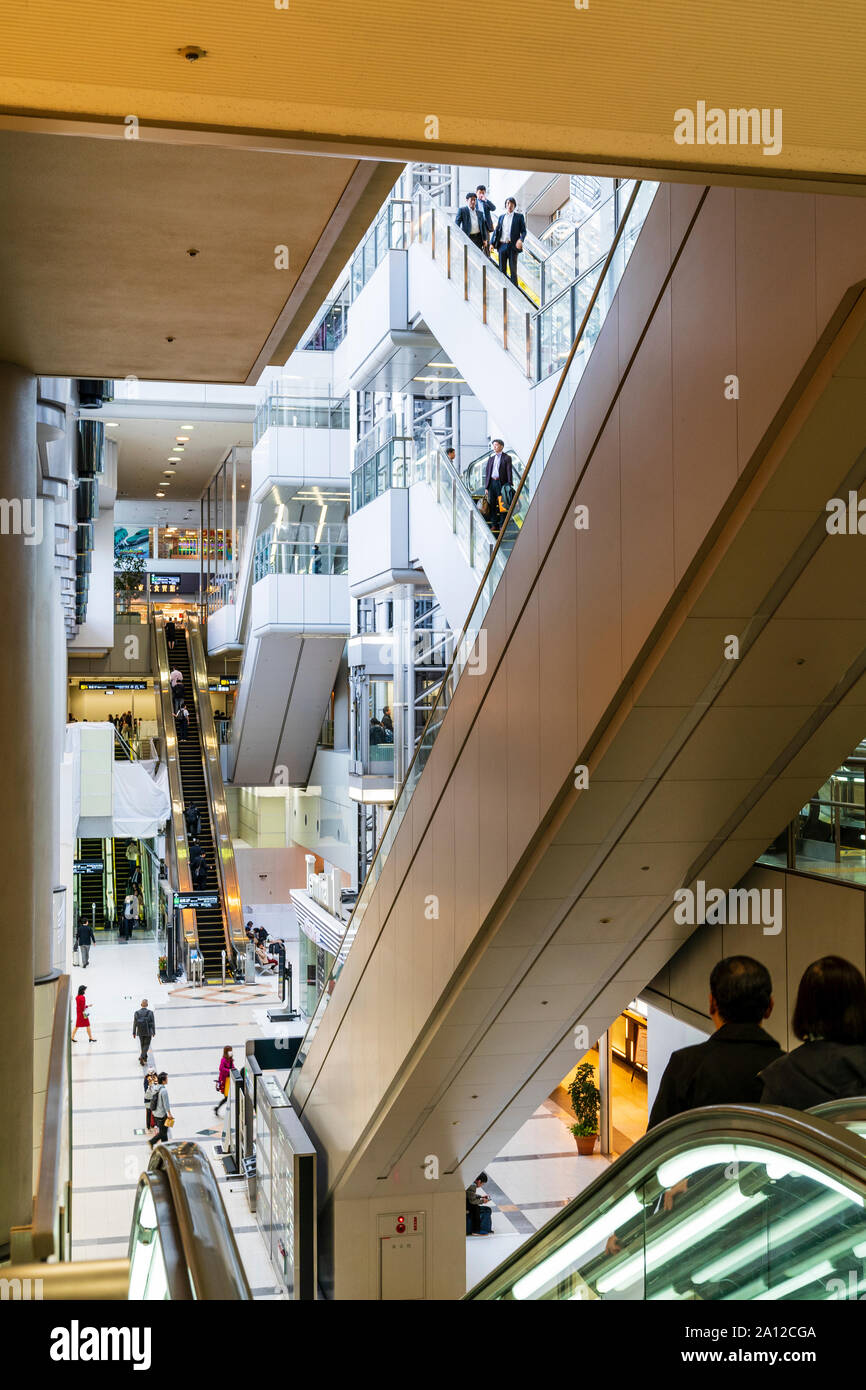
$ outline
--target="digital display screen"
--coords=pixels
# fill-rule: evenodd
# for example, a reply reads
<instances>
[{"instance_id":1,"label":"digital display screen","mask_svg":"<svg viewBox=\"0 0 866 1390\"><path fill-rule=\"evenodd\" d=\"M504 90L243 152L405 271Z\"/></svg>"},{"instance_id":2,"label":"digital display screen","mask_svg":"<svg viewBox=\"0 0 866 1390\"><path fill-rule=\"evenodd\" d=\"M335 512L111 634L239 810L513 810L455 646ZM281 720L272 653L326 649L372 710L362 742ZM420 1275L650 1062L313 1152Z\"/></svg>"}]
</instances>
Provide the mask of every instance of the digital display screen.
<instances>
[{"instance_id":1,"label":"digital display screen","mask_svg":"<svg viewBox=\"0 0 866 1390\"><path fill-rule=\"evenodd\" d=\"M199 892L201 893L191 892L183 893L175 892L174 897L174 908L179 909L212 909L220 906L220 898L218 893Z\"/></svg>"}]
</instances>

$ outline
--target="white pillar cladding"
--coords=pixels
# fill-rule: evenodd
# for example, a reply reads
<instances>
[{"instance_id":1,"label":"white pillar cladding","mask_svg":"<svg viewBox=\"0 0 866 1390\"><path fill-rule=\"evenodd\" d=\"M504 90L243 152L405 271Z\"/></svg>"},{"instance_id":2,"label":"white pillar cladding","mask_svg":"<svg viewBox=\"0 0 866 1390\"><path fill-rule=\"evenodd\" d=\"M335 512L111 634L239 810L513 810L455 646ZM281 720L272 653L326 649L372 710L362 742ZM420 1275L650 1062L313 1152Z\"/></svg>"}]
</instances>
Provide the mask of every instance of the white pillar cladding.
<instances>
[{"instance_id":1,"label":"white pillar cladding","mask_svg":"<svg viewBox=\"0 0 866 1390\"><path fill-rule=\"evenodd\" d=\"M43 841L51 826L37 826L35 747L37 728L36 698L39 673L36 647L47 639L47 632L37 632L37 607L32 600L37 588L38 545L28 543L20 528L0 536L0 579L4 600L4 659L0 666L0 766L7 791L3 831L4 870L0 878L0 950L4 964L4 1006L0 1014L0 1113L3 1117L4 1149L0 1173L0 1254L8 1247L11 1227L28 1224L32 1218L33 1074L34 1003L33 960L37 863L40 856L48 872L52 858L46 853L36 854L36 835ZM15 364L0 363L0 476L5 500L28 508L37 506L36 378ZM47 544L53 547L53 525Z\"/></svg>"},{"instance_id":2,"label":"white pillar cladding","mask_svg":"<svg viewBox=\"0 0 866 1390\"><path fill-rule=\"evenodd\" d=\"M393 605L393 701L392 717L394 726L394 781L395 791L402 783L414 752L414 656L413 647L415 586L410 584L400 584L392 589Z\"/></svg>"}]
</instances>

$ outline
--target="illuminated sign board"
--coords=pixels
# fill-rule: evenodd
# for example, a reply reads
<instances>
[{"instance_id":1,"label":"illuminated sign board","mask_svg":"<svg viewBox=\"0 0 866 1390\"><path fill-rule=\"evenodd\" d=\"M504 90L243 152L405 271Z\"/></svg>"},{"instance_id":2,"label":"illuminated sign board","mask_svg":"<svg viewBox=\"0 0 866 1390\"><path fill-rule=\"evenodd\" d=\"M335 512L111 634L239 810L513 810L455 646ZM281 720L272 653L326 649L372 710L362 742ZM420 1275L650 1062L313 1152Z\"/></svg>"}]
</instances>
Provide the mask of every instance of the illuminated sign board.
<instances>
[{"instance_id":1,"label":"illuminated sign board","mask_svg":"<svg viewBox=\"0 0 866 1390\"><path fill-rule=\"evenodd\" d=\"M145 690L148 688L147 681L120 680L114 681L96 681L80 680L78 690L85 691Z\"/></svg>"},{"instance_id":2,"label":"illuminated sign board","mask_svg":"<svg viewBox=\"0 0 866 1390\"><path fill-rule=\"evenodd\" d=\"M74 874L79 875L102 874L104 871L104 861L103 859L89 861L85 860L74 860Z\"/></svg>"},{"instance_id":3,"label":"illuminated sign board","mask_svg":"<svg viewBox=\"0 0 866 1390\"><path fill-rule=\"evenodd\" d=\"M174 909L213 909L220 907L220 898L218 893L198 892L174 892Z\"/></svg>"}]
</instances>

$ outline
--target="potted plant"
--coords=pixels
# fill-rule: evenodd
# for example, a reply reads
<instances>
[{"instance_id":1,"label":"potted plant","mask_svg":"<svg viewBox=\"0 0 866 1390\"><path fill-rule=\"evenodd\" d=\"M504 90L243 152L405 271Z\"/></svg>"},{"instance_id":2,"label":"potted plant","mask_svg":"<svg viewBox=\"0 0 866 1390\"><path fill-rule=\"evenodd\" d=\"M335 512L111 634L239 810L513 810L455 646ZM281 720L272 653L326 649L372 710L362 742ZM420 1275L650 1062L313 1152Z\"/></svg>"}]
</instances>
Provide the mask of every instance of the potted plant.
<instances>
[{"instance_id":1,"label":"potted plant","mask_svg":"<svg viewBox=\"0 0 866 1390\"><path fill-rule=\"evenodd\" d=\"M576 1121L570 1128L575 1138L579 1155L587 1156L593 1153L598 1133L598 1120L600 1101L600 1092L595 1080L595 1070L592 1063L584 1062L579 1064L568 1087L569 1094Z\"/></svg>"},{"instance_id":2,"label":"potted plant","mask_svg":"<svg viewBox=\"0 0 866 1390\"><path fill-rule=\"evenodd\" d=\"M167 966L167 958L164 954L158 957L158 976L161 983L168 983Z\"/></svg>"}]
</instances>

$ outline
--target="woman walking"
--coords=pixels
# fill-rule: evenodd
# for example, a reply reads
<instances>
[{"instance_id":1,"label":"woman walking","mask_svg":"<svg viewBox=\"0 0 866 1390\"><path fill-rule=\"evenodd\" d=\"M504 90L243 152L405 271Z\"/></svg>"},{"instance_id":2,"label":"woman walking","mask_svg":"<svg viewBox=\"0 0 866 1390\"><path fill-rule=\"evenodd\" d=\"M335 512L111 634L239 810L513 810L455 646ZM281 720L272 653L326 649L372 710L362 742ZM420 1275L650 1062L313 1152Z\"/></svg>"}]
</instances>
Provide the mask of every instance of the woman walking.
<instances>
[{"instance_id":1,"label":"woman walking","mask_svg":"<svg viewBox=\"0 0 866 1390\"><path fill-rule=\"evenodd\" d=\"M149 1142L152 1148L158 1142L168 1142L169 1130L174 1124L174 1118L171 1112L167 1084L168 1076L166 1072L159 1072L157 1079L157 1084L151 1102L152 1123L156 1127L158 1132Z\"/></svg>"},{"instance_id":2,"label":"woman walking","mask_svg":"<svg viewBox=\"0 0 866 1390\"><path fill-rule=\"evenodd\" d=\"M86 986L80 985L76 997L76 1022L71 1037L72 1042L76 1041L76 1035L80 1027L86 1029L89 1041L95 1041L91 1034L86 997Z\"/></svg>"},{"instance_id":3,"label":"woman walking","mask_svg":"<svg viewBox=\"0 0 866 1390\"><path fill-rule=\"evenodd\" d=\"M145 1126L145 1133L148 1133L154 1124L152 1116L152 1105L158 1089L158 1080L156 1071L152 1070L148 1071L144 1079L144 1092L146 1123Z\"/></svg>"},{"instance_id":4,"label":"woman walking","mask_svg":"<svg viewBox=\"0 0 866 1390\"><path fill-rule=\"evenodd\" d=\"M219 1076L216 1084L222 1098L214 1108L214 1114L218 1115L222 1107L226 1102L229 1094L230 1076L233 1065L232 1058L233 1054L231 1045L223 1048L223 1054L219 1066Z\"/></svg>"}]
</instances>

